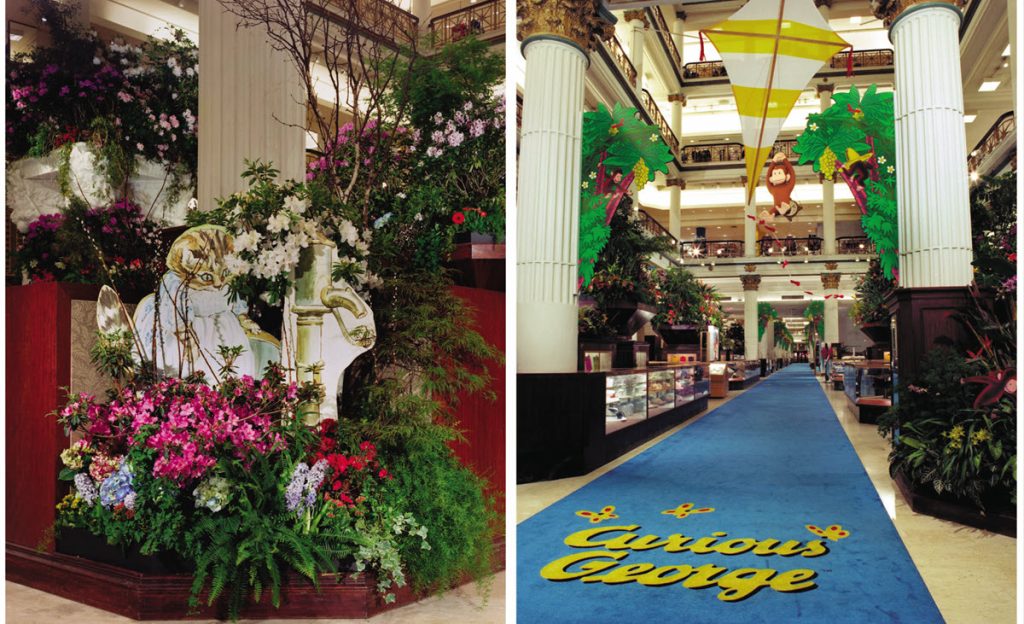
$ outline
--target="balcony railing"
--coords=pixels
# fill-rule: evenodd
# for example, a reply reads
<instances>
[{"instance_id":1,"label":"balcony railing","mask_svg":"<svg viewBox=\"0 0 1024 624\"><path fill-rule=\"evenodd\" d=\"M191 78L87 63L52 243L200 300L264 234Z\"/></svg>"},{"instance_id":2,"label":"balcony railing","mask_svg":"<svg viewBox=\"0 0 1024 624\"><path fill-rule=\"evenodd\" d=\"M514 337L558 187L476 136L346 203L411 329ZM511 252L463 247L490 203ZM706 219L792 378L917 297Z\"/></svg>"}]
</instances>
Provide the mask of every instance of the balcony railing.
<instances>
[{"instance_id":1,"label":"balcony railing","mask_svg":"<svg viewBox=\"0 0 1024 624\"><path fill-rule=\"evenodd\" d=\"M604 42L613 60L627 80L627 81L633 88L637 88L637 72L618 39L614 36Z\"/></svg>"},{"instance_id":2,"label":"balcony railing","mask_svg":"<svg viewBox=\"0 0 1024 624\"><path fill-rule=\"evenodd\" d=\"M663 46L673 61L673 67L677 68L682 66L682 58L672 38L671 33L663 14L660 8L656 6L649 8L649 11L654 17L658 34Z\"/></svg>"},{"instance_id":3,"label":"balcony railing","mask_svg":"<svg viewBox=\"0 0 1024 624\"><path fill-rule=\"evenodd\" d=\"M814 256L823 254L824 239L813 237L787 237L779 239L763 239L759 243L762 256ZM725 240L715 241L702 239L681 242L681 255L687 259L710 258L740 258L744 256L744 242L739 240ZM836 252L840 255L873 255L875 251L874 244L866 237L838 237L836 241Z\"/></svg>"},{"instance_id":4,"label":"balcony railing","mask_svg":"<svg viewBox=\"0 0 1024 624\"><path fill-rule=\"evenodd\" d=\"M972 172L977 171L984 159L996 149L1008 136L1013 137L1016 133L1015 118L1013 110L1003 114L989 130L985 136L972 152L968 159L968 169Z\"/></svg>"},{"instance_id":5,"label":"balcony railing","mask_svg":"<svg viewBox=\"0 0 1024 624\"><path fill-rule=\"evenodd\" d=\"M893 50L883 49L876 50L865 50L849 52L845 51L834 55L830 61L829 67L833 69L841 69L845 70L848 66L848 57L852 56L852 65L855 70L858 68L879 67L888 67L894 65L894 59Z\"/></svg>"},{"instance_id":6,"label":"balcony railing","mask_svg":"<svg viewBox=\"0 0 1024 624\"><path fill-rule=\"evenodd\" d=\"M721 163L744 162L744 145L736 143L721 143L717 144L690 145L682 148L681 159L684 164ZM800 157L794 151L796 140L783 140L775 143L774 150L784 152L790 160Z\"/></svg>"},{"instance_id":7,"label":"balcony railing","mask_svg":"<svg viewBox=\"0 0 1024 624\"><path fill-rule=\"evenodd\" d=\"M688 63L683 66L683 78L687 80L696 80L726 77L727 73L723 61L705 61ZM892 50L879 49L855 51L852 54L854 68L885 67L892 67L894 59ZM844 70L847 66L847 58L852 53L843 51L830 58L829 68L833 70Z\"/></svg>"},{"instance_id":8,"label":"balcony railing","mask_svg":"<svg viewBox=\"0 0 1024 624\"><path fill-rule=\"evenodd\" d=\"M671 150L674 155L679 153L680 144L670 125L663 115L650 93L646 89L642 89L640 93L640 99L643 106L659 129L664 140Z\"/></svg>"},{"instance_id":9,"label":"balcony railing","mask_svg":"<svg viewBox=\"0 0 1024 624\"><path fill-rule=\"evenodd\" d=\"M442 46L461 39L469 35L475 35L479 36L485 33L499 33L503 38L506 24L506 17L503 3L498 0L484 0L484 1L432 19L429 25L437 46Z\"/></svg>"},{"instance_id":10,"label":"balcony railing","mask_svg":"<svg viewBox=\"0 0 1024 624\"><path fill-rule=\"evenodd\" d=\"M419 21L415 15L386 0L331 0L327 6L329 17L345 22L356 24L366 29L368 35L389 46L411 46L419 36Z\"/></svg>"}]
</instances>

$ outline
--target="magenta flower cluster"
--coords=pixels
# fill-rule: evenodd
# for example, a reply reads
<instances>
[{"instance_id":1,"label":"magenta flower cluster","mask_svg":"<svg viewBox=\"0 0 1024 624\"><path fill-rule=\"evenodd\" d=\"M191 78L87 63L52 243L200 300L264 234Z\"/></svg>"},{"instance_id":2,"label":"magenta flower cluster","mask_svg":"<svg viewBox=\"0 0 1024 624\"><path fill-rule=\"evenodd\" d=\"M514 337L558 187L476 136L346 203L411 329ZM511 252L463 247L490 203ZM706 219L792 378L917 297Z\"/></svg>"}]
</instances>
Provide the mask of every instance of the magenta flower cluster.
<instances>
[{"instance_id":1,"label":"magenta flower cluster","mask_svg":"<svg viewBox=\"0 0 1024 624\"><path fill-rule=\"evenodd\" d=\"M474 106L472 102L465 102L460 110L456 110L449 119L437 112L432 118L434 128L430 133L430 144L425 151L426 156L433 158L441 157L447 150L460 147L466 140L479 138L489 131L504 131L504 101L498 100L487 106Z\"/></svg>"},{"instance_id":2,"label":"magenta flower cluster","mask_svg":"<svg viewBox=\"0 0 1024 624\"><path fill-rule=\"evenodd\" d=\"M126 388L116 399L105 405L96 404L90 396L82 395L63 410L61 416L81 414L85 420L86 440L91 444L122 444L127 447L144 446L158 451L151 474L157 478L167 478L181 485L194 480L202 479L221 457L230 457L246 462L255 454L267 454L283 450L288 445L273 425L273 416L282 405L294 405L297 393L295 385L275 386L266 380L259 382L245 376L230 381L218 388L171 379L137 390Z\"/></svg>"},{"instance_id":3,"label":"magenta flower cluster","mask_svg":"<svg viewBox=\"0 0 1024 624\"><path fill-rule=\"evenodd\" d=\"M396 165L406 161L416 150L420 135L418 130L411 131L403 126L398 126L393 129L381 128L377 119L369 119L357 136L353 122L348 122L339 128L336 138L326 144L323 156L309 163L306 176L307 182L322 174L341 174L353 166L360 159L362 166L369 166L378 157L378 164L389 166ZM384 144L390 139L390 154L382 164L379 158L380 154L376 154L378 139Z\"/></svg>"}]
</instances>

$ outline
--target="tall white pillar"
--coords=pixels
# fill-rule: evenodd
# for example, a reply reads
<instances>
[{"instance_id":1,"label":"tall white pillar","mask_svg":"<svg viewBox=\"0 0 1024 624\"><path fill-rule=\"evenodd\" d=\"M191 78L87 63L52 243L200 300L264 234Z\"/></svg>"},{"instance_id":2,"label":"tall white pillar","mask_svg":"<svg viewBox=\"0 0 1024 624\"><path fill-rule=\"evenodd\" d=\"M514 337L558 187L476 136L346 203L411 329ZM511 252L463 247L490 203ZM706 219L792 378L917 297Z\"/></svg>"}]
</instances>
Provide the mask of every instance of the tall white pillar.
<instances>
[{"instance_id":1,"label":"tall white pillar","mask_svg":"<svg viewBox=\"0 0 1024 624\"><path fill-rule=\"evenodd\" d=\"M826 298L824 302L824 342L830 345L838 344L839 340L839 323L838 300L838 289L842 274L837 272L821 273L821 279ZM839 266L835 263L830 262L825 264L828 270L834 270Z\"/></svg>"},{"instance_id":2,"label":"tall white pillar","mask_svg":"<svg viewBox=\"0 0 1024 624\"><path fill-rule=\"evenodd\" d=\"M834 181L826 179L821 175L822 193L822 216L824 245L823 246L823 254L827 256L836 254L836 225L834 195ZM832 104L833 84L827 81L816 86L820 102L820 111L824 113Z\"/></svg>"},{"instance_id":3,"label":"tall white pillar","mask_svg":"<svg viewBox=\"0 0 1024 624\"><path fill-rule=\"evenodd\" d=\"M1018 56L1017 41L1017 13L1019 0L1007 0L1007 10L1009 37L1010 52L1009 60L1012 91L1014 94L1014 104L1015 118L1020 121L1020 102L1016 95L1017 60Z\"/></svg>"},{"instance_id":4,"label":"tall white pillar","mask_svg":"<svg viewBox=\"0 0 1024 624\"><path fill-rule=\"evenodd\" d=\"M646 13L642 10L632 10L624 12L624 18L631 28L630 49L629 48L630 59L637 73L637 79L636 88L638 92L644 87L644 44L646 37L648 25Z\"/></svg>"},{"instance_id":5,"label":"tall white pillar","mask_svg":"<svg viewBox=\"0 0 1024 624\"><path fill-rule=\"evenodd\" d=\"M965 286L972 282L972 250L966 140L963 116L963 93L958 30L963 16L952 0L941 0L920 4L896 3L903 10L895 15L890 30L895 59L895 88L896 162L899 229L900 284L904 288Z\"/></svg>"},{"instance_id":6,"label":"tall white pillar","mask_svg":"<svg viewBox=\"0 0 1024 624\"><path fill-rule=\"evenodd\" d=\"M418 18L418 26L421 31L425 31L429 29L429 25L431 10L431 0L412 0L411 12Z\"/></svg>"},{"instance_id":7,"label":"tall white pillar","mask_svg":"<svg viewBox=\"0 0 1024 624\"><path fill-rule=\"evenodd\" d=\"M756 201L756 192L744 209L744 257L754 257L758 255L757 244L756 219L758 215ZM746 179L744 175L743 180L744 189L746 186Z\"/></svg>"},{"instance_id":8,"label":"tall white pillar","mask_svg":"<svg viewBox=\"0 0 1024 624\"><path fill-rule=\"evenodd\" d=\"M758 290L761 279L760 275L749 273L740 276L744 291L744 360L759 360L758 313Z\"/></svg>"},{"instance_id":9,"label":"tall white pillar","mask_svg":"<svg viewBox=\"0 0 1024 624\"><path fill-rule=\"evenodd\" d=\"M671 26L671 37L682 58L683 51L685 26L686 13L680 9L681 5L675 5L676 17ZM679 68L681 73L682 68ZM1012 0L1007 1L1014 2Z\"/></svg>"},{"instance_id":10,"label":"tall white pillar","mask_svg":"<svg viewBox=\"0 0 1024 624\"><path fill-rule=\"evenodd\" d=\"M199 105L198 185L197 194L200 210L216 208L215 198L225 197L247 187L241 176L246 158L272 162L280 172L279 180L302 180L305 172L305 132L306 118L305 89L298 71L284 53L272 49L262 28L236 28L238 18L229 14L216 2L199 2L199 22L204 44L200 46ZM240 95L249 93L259 97L246 97L240 103Z\"/></svg>"},{"instance_id":11,"label":"tall white pillar","mask_svg":"<svg viewBox=\"0 0 1024 624\"><path fill-rule=\"evenodd\" d=\"M577 370L577 300L578 232L581 174L581 132L585 73L588 65L587 49L591 41L590 23L596 20L596 4L566 20L562 9L553 2L528 2L525 14L520 16L519 34L526 63L521 140L518 211L517 340L518 370L523 373L570 372ZM552 32L552 23L564 30Z\"/></svg>"},{"instance_id":12,"label":"tall white pillar","mask_svg":"<svg viewBox=\"0 0 1024 624\"><path fill-rule=\"evenodd\" d=\"M681 235L681 189L685 187L685 181L679 178L675 178L668 181L669 187L669 232L678 240L682 240Z\"/></svg>"}]
</instances>

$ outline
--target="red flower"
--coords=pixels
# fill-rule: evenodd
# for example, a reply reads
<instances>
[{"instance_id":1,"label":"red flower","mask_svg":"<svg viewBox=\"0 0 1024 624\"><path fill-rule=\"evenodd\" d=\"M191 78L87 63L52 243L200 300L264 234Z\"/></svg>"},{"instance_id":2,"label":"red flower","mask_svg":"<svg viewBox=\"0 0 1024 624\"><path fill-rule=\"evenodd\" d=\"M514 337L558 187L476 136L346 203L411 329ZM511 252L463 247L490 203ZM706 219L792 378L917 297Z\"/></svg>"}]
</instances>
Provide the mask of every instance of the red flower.
<instances>
[{"instance_id":1,"label":"red flower","mask_svg":"<svg viewBox=\"0 0 1024 624\"><path fill-rule=\"evenodd\" d=\"M452 220L454 224L460 225L465 222L465 217L464 213L460 212L455 212L452 216Z\"/></svg>"},{"instance_id":2,"label":"red flower","mask_svg":"<svg viewBox=\"0 0 1024 624\"><path fill-rule=\"evenodd\" d=\"M973 407L977 408L994 404L1000 400L1004 394L1016 394L1015 370L1008 369L1003 371L990 371L984 375L964 378L962 383L980 383L986 385L974 401Z\"/></svg>"}]
</instances>

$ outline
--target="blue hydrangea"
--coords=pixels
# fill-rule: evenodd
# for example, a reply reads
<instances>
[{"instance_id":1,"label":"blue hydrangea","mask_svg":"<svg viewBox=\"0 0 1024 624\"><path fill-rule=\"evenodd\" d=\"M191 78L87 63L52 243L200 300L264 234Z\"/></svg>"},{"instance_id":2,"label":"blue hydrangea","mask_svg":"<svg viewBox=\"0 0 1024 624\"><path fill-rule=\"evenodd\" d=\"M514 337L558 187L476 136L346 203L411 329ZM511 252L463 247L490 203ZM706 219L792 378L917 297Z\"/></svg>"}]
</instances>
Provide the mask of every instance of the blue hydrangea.
<instances>
[{"instance_id":1,"label":"blue hydrangea","mask_svg":"<svg viewBox=\"0 0 1024 624\"><path fill-rule=\"evenodd\" d=\"M134 490L132 486L133 476L129 465L127 461L122 461L117 471L112 474L103 481L99 490L99 497L101 505L105 508L109 508L119 504L123 504L125 500L130 494L134 494ZM134 507L134 495L131 500Z\"/></svg>"},{"instance_id":2,"label":"blue hydrangea","mask_svg":"<svg viewBox=\"0 0 1024 624\"><path fill-rule=\"evenodd\" d=\"M231 483L226 478L214 476L205 480L196 487L193 492L196 508L204 507L215 513L221 510L231 500Z\"/></svg>"}]
</instances>

